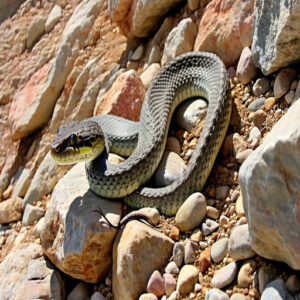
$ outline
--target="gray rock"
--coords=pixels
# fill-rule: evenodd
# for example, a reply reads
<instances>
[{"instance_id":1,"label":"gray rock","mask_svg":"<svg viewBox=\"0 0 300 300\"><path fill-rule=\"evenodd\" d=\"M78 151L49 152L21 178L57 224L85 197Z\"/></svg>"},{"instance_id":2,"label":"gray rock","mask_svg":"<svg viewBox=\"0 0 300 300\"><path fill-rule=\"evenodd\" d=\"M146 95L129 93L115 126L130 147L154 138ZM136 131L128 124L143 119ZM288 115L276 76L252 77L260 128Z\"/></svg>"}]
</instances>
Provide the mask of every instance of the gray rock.
<instances>
[{"instance_id":1,"label":"gray rock","mask_svg":"<svg viewBox=\"0 0 300 300\"><path fill-rule=\"evenodd\" d=\"M192 230L198 226L200 225L206 214L206 200L202 193L194 193L187 198L176 213L175 220L177 227L182 231L187 231Z\"/></svg>"},{"instance_id":2,"label":"gray rock","mask_svg":"<svg viewBox=\"0 0 300 300\"><path fill-rule=\"evenodd\" d=\"M259 110L264 104L266 99L267 98L261 97L254 100L254 101L249 104L248 109L251 111L255 111Z\"/></svg>"},{"instance_id":3,"label":"gray rock","mask_svg":"<svg viewBox=\"0 0 300 300\"><path fill-rule=\"evenodd\" d=\"M234 259L239 260L250 258L254 256L255 254L251 246L248 224L244 224L244 225L237 226L232 230L229 241L228 248L230 257Z\"/></svg>"},{"instance_id":4,"label":"gray rock","mask_svg":"<svg viewBox=\"0 0 300 300\"><path fill-rule=\"evenodd\" d=\"M291 104L293 101L295 96L295 92L294 90L290 90L285 96L285 102L286 100L287 104Z\"/></svg>"},{"instance_id":5,"label":"gray rock","mask_svg":"<svg viewBox=\"0 0 300 300\"><path fill-rule=\"evenodd\" d=\"M206 219L201 225L201 229L203 236L204 236L208 235L216 230L219 226L220 225L216 222L210 219Z\"/></svg>"},{"instance_id":6,"label":"gray rock","mask_svg":"<svg viewBox=\"0 0 300 300\"><path fill-rule=\"evenodd\" d=\"M230 298L230 300L247 300L246 296L244 294L238 293L233 294Z\"/></svg>"},{"instance_id":7,"label":"gray rock","mask_svg":"<svg viewBox=\"0 0 300 300\"><path fill-rule=\"evenodd\" d=\"M30 185L30 182L34 174L33 170L28 168L24 168L13 190L13 196L15 196L24 197Z\"/></svg>"},{"instance_id":8,"label":"gray rock","mask_svg":"<svg viewBox=\"0 0 300 300\"><path fill-rule=\"evenodd\" d=\"M143 55L144 51L144 49L143 45L141 45L137 47L133 53L131 57L132 60L137 61L141 59Z\"/></svg>"},{"instance_id":9,"label":"gray rock","mask_svg":"<svg viewBox=\"0 0 300 300\"><path fill-rule=\"evenodd\" d=\"M190 132L200 121L204 119L205 116L207 111L207 104L204 100L200 99L198 100L191 100L184 103L180 106L176 114L176 121L179 126L184 129Z\"/></svg>"},{"instance_id":10,"label":"gray rock","mask_svg":"<svg viewBox=\"0 0 300 300\"><path fill-rule=\"evenodd\" d=\"M290 300L294 299L288 292L286 289L284 282L282 279L278 279L269 283L266 288L263 292L260 299L263 300Z\"/></svg>"},{"instance_id":11,"label":"gray rock","mask_svg":"<svg viewBox=\"0 0 300 300\"><path fill-rule=\"evenodd\" d=\"M11 16L17 11L20 6L24 1L25 0L4 0L0 1L0 23L1 23L6 19Z\"/></svg>"},{"instance_id":12,"label":"gray rock","mask_svg":"<svg viewBox=\"0 0 300 300\"><path fill-rule=\"evenodd\" d=\"M224 267L223 267L217 271L215 273L213 276L211 284L212 284L212 287L217 288L222 288L232 283L237 273L237 264L236 262L232 262L230 263Z\"/></svg>"},{"instance_id":13,"label":"gray rock","mask_svg":"<svg viewBox=\"0 0 300 300\"><path fill-rule=\"evenodd\" d=\"M229 300L229 296L224 292L221 290L217 288L212 288L214 289L211 289L206 293L205 300Z\"/></svg>"},{"instance_id":14,"label":"gray rock","mask_svg":"<svg viewBox=\"0 0 300 300\"><path fill-rule=\"evenodd\" d=\"M293 268L300 269L300 245L295 237L300 236L300 224L295 209L299 204L299 194L300 178L299 174L300 138L300 102L296 102L280 120L275 125L265 138L262 144L248 157L239 170L239 177L244 206L249 225L251 240L251 246L258 254L266 258L285 262Z\"/></svg>"},{"instance_id":15,"label":"gray rock","mask_svg":"<svg viewBox=\"0 0 300 300\"><path fill-rule=\"evenodd\" d=\"M180 242L176 242L173 249L173 255L172 253L173 259L173 260L178 267L182 267L181 266L183 262L185 249L183 244Z\"/></svg>"},{"instance_id":16,"label":"gray rock","mask_svg":"<svg viewBox=\"0 0 300 300\"><path fill-rule=\"evenodd\" d=\"M285 284L289 292L293 294L298 293L300 290L300 281L298 277L294 274L293 274L289 276Z\"/></svg>"},{"instance_id":17,"label":"gray rock","mask_svg":"<svg viewBox=\"0 0 300 300\"><path fill-rule=\"evenodd\" d=\"M22 221L23 225L27 226L32 224L34 221L38 220L43 217L45 213L43 209L32 205L28 204L25 208Z\"/></svg>"},{"instance_id":18,"label":"gray rock","mask_svg":"<svg viewBox=\"0 0 300 300\"><path fill-rule=\"evenodd\" d=\"M34 19L33 19L29 25L27 33L27 37L26 46L27 49L31 49L35 42L41 37L45 30L45 20L43 17L39 17L39 16Z\"/></svg>"},{"instance_id":19,"label":"gray rock","mask_svg":"<svg viewBox=\"0 0 300 300\"><path fill-rule=\"evenodd\" d=\"M216 189L216 199L217 199L221 200L226 198L230 188L227 186L218 186Z\"/></svg>"},{"instance_id":20,"label":"gray rock","mask_svg":"<svg viewBox=\"0 0 300 300\"><path fill-rule=\"evenodd\" d=\"M211 258L215 263L218 262L222 261L223 259L226 255L228 251L228 238L222 238L213 244L211 248Z\"/></svg>"},{"instance_id":21,"label":"gray rock","mask_svg":"<svg viewBox=\"0 0 300 300\"><path fill-rule=\"evenodd\" d=\"M255 9L253 25L253 40L251 50L252 50L254 63L260 68L265 75L269 74L282 67L290 64L300 59L300 46L299 39L300 23L298 22L300 15L300 1L294 0L287 2L284 0L275 1L269 0L255 1Z\"/></svg>"},{"instance_id":22,"label":"gray rock","mask_svg":"<svg viewBox=\"0 0 300 300\"><path fill-rule=\"evenodd\" d=\"M91 300L105 300L105 297L99 292L97 291L93 293L91 297Z\"/></svg>"},{"instance_id":23,"label":"gray rock","mask_svg":"<svg viewBox=\"0 0 300 300\"><path fill-rule=\"evenodd\" d=\"M254 95L256 96L260 96L266 93L270 89L271 85L270 80L267 78L261 78L257 79L253 86L252 90Z\"/></svg>"},{"instance_id":24,"label":"gray rock","mask_svg":"<svg viewBox=\"0 0 300 300\"><path fill-rule=\"evenodd\" d=\"M274 93L274 97L277 99L283 96L289 91L291 82L295 78L297 74L295 70L296 69L288 68L284 68L280 70L280 71L277 75L275 80L273 89Z\"/></svg>"},{"instance_id":25,"label":"gray rock","mask_svg":"<svg viewBox=\"0 0 300 300\"><path fill-rule=\"evenodd\" d=\"M169 151L165 151L161 160L153 176L154 176L154 181L156 186L158 187L162 187L170 185L172 183L181 176L183 172L186 167L183 160L177 153Z\"/></svg>"},{"instance_id":26,"label":"gray rock","mask_svg":"<svg viewBox=\"0 0 300 300\"><path fill-rule=\"evenodd\" d=\"M89 288L87 284L83 282L80 282L73 288L67 297L66 300L78 300L89 299Z\"/></svg>"},{"instance_id":27,"label":"gray rock","mask_svg":"<svg viewBox=\"0 0 300 300\"><path fill-rule=\"evenodd\" d=\"M249 83L256 75L257 73L257 69L253 62L252 52L251 51L249 47L245 47L242 52L237 66L236 75L239 81L245 84Z\"/></svg>"},{"instance_id":28,"label":"gray rock","mask_svg":"<svg viewBox=\"0 0 300 300\"><path fill-rule=\"evenodd\" d=\"M168 36L166 41L162 58L162 65L164 65L171 60L177 56L184 53L192 50L193 48L197 32L196 27L191 18L187 18L182 20L177 26L172 29Z\"/></svg>"},{"instance_id":29,"label":"gray rock","mask_svg":"<svg viewBox=\"0 0 300 300\"><path fill-rule=\"evenodd\" d=\"M269 283L274 280L279 276L279 271L272 265L265 265L261 267L258 272L258 284L260 293L262 293L268 284Z\"/></svg>"},{"instance_id":30,"label":"gray rock","mask_svg":"<svg viewBox=\"0 0 300 300\"><path fill-rule=\"evenodd\" d=\"M195 261L196 257L195 252L198 248L198 245L195 243L189 240L188 240L184 248L184 263L187 264L193 264Z\"/></svg>"},{"instance_id":31,"label":"gray rock","mask_svg":"<svg viewBox=\"0 0 300 300\"><path fill-rule=\"evenodd\" d=\"M161 59L160 48L157 44L154 44L151 48L149 55L148 61L148 65L150 65L154 63L160 63Z\"/></svg>"},{"instance_id":32,"label":"gray rock","mask_svg":"<svg viewBox=\"0 0 300 300\"><path fill-rule=\"evenodd\" d=\"M62 11L61 12L61 7L59 5L55 5L51 11L46 21L45 26L45 32L50 32L54 27L61 17Z\"/></svg>"}]
</instances>

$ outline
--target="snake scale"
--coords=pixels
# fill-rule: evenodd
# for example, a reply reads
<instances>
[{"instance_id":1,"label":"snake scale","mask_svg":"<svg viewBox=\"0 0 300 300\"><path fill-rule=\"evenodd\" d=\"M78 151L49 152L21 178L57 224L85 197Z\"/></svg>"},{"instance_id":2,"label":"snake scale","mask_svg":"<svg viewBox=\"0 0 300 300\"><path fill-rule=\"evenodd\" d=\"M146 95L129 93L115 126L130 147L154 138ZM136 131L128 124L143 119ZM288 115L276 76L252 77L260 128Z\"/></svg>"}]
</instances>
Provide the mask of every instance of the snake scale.
<instances>
[{"instance_id":1,"label":"snake scale","mask_svg":"<svg viewBox=\"0 0 300 300\"><path fill-rule=\"evenodd\" d=\"M190 52L179 56L163 67L158 73L148 88L143 104L139 122L132 122L119 117L111 116L96 116L78 123L72 122L63 126L52 144L52 154L56 161L60 162L62 156L63 163L72 163L76 160L74 152L80 152L81 143L85 142L81 148L88 149L99 135L104 135L105 143L98 150L93 150L94 156L90 159L87 154L83 155L84 159L88 159L86 163L86 171L90 187L97 195L107 198L122 198L131 208L155 207L162 213L166 215L174 215L187 197L191 194L202 189L208 177L225 136L229 124L231 113L231 107L230 86L227 72L221 60L215 54L203 52ZM196 147L190 160L182 175L170 185L162 188L152 188L143 186L152 176L162 157L166 142L171 118L176 107L183 101L193 97L204 97L209 104L205 123ZM107 151L111 151L130 156L124 161L117 165L110 164L105 157ZM86 141L90 133L92 142ZM68 154L60 154L68 149Z\"/></svg>"}]
</instances>

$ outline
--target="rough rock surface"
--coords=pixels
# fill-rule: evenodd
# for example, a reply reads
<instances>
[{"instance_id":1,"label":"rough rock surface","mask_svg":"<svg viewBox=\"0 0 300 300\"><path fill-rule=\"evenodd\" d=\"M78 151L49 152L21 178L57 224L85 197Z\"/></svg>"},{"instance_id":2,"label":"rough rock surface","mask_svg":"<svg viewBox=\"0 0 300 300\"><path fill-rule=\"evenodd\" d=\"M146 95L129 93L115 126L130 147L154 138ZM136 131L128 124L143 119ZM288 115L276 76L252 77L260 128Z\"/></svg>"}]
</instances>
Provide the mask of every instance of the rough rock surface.
<instances>
[{"instance_id":1,"label":"rough rock surface","mask_svg":"<svg viewBox=\"0 0 300 300\"><path fill-rule=\"evenodd\" d=\"M289 1L281 0L279 1L265 0L255 2L255 15L253 23L253 37L252 50L254 63L258 66L265 75L269 74L300 59L300 40L299 36L300 26L299 20L300 16L300 2L296 0Z\"/></svg>"},{"instance_id":2,"label":"rough rock surface","mask_svg":"<svg viewBox=\"0 0 300 300\"><path fill-rule=\"evenodd\" d=\"M19 7L25 0L2 0L4 1L0 1L0 23L11 15L15 13Z\"/></svg>"},{"instance_id":3,"label":"rough rock surface","mask_svg":"<svg viewBox=\"0 0 300 300\"><path fill-rule=\"evenodd\" d=\"M261 145L250 155L240 168L239 176L246 215L248 220L252 247L258 254L267 258L285 262L295 269L300 269L300 246L296 237L300 235L299 228L299 217L300 213L299 208L299 191L300 179L299 175L300 123L299 115L300 113L300 102L296 102L282 118L278 122L267 136Z\"/></svg>"},{"instance_id":4,"label":"rough rock surface","mask_svg":"<svg viewBox=\"0 0 300 300\"><path fill-rule=\"evenodd\" d=\"M229 66L237 62L242 51L246 47L251 45L252 41L252 23L254 11L254 0L247 1L231 0L213 0L206 7L200 22L197 36L194 47L194 51L204 51L213 52L220 56L225 65Z\"/></svg>"},{"instance_id":5,"label":"rough rock surface","mask_svg":"<svg viewBox=\"0 0 300 300\"><path fill-rule=\"evenodd\" d=\"M140 294L146 290L147 283L154 270L159 269L166 265L171 254L174 243L170 238L146 225L137 221L133 221L128 223L123 230L119 231L115 240L113 250L113 288L114 298L117 300L125 299L132 300L136 299Z\"/></svg>"},{"instance_id":6,"label":"rough rock surface","mask_svg":"<svg viewBox=\"0 0 300 300\"><path fill-rule=\"evenodd\" d=\"M65 296L64 284L58 272L54 270L52 266L47 262L43 256L43 249L37 244L30 243L28 244L22 244L15 247L5 258L0 265L0 281L1 299L5 300L14 299L54 299L63 300Z\"/></svg>"},{"instance_id":7,"label":"rough rock surface","mask_svg":"<svg viewBox=\"0 0 300 300\"><path fill-rule=\"evenodd\" d=\"M0 224L8 223L20 220L22 217L22 199L18 197L14 197L0 203Z\"/></svg>"},{"instance_id":8,"label":"rough rock surface","mask_svg":"<svg viewBox=\"0 0 300 300\"><path fill-rule=\"evenodd\" d=\"M111 253L116 230L112 229L105 224L104 220L96 210L100 208L112 223L117 225L120 220L121 208L121 204L116 201L109 201L102 199L94 194L90 189L86 176L84 163L79 163L72 168L58 183L53 191L51 200L45 216L45 221L41 233L41 243L45 253L49 258L59 269L75 278L81 279L88 282L97 282L103 279L111 265L112 261Z\"/></svg>"}]
</instances>

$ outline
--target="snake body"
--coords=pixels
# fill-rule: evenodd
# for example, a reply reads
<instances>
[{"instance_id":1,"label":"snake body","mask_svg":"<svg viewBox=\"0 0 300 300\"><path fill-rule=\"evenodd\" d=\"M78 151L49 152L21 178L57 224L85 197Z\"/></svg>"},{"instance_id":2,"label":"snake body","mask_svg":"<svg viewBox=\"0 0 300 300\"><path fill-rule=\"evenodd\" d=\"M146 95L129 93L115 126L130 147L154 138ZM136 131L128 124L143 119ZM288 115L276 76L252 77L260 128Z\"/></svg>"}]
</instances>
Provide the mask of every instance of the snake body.
<instances>
[{"instance_id":1,"label":"snake body","mask_svg":"<svg viewBox=\"0 0 300 300\"><path fill-rule=\"evenodd\" d=\"M86 162L86 170L90 188L98 195L107 198L122 198L131 208L155 207L162 213L168 215L174 215L187 197L192 193L202 189L208 177L225 136L229 124L231 112L231 102L229 81L226 70L221 60L215 54L202 52L189 52L176 58L161 69L148 88L143 104L139 122L132 122L119 117L107 116L95 116L90 119L101 127L107 142L107 148L115 152L123 151L125 155L130 155L125 161L117 165L112 165L101 156ZM169 186L158 188L141 187L151 178L161 159L165 146L172 114L177 106L183 101L189 98L198 96L203 97L208 101L208 109L205 123L196 147L192 156L182 175Z\"/></svg>"}]
</instances>

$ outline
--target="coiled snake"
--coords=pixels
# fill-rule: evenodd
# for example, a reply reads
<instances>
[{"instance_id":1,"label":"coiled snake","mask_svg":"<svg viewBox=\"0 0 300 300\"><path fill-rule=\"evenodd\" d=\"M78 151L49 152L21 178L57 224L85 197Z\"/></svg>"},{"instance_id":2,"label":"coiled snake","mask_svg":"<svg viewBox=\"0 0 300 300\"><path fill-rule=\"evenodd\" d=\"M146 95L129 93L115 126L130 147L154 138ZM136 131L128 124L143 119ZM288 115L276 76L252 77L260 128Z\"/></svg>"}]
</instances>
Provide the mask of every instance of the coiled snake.
<instances>
[{"instance_id":1,"label":"coiled snake","mask_svg":"<svg viewBox=\"0 0 300 300\"><path fill-rule=\"evenodd\" d=\"M184 201L190 194L203 188L225 136L230 121L231 109L230 87L227 72L221 60L215 54L202 52L189 52L176 58L161 69L148 88L143 104L139 122L134 122L118 117L106 115L93 117L80 122L72 122L62 126L52 144L52 156L59 164L73 163L87 159L86 170L90 187L99 196L107 198L123 198L128 205L133 208L150 207L155 207L162 213L168 215L174 215ZM158 165L162 156L166 142L171 118L174 111L178 104L187 99L196 96L204 97L209 103L205 124L193 154L183 174L169 186L158 188L142 187L151 177ZM108 151L116 152L121 155L131 155L124 161L117 165L110 164L104 157Z\"/></svg>"}]
</instances>

